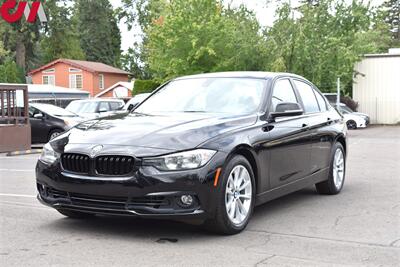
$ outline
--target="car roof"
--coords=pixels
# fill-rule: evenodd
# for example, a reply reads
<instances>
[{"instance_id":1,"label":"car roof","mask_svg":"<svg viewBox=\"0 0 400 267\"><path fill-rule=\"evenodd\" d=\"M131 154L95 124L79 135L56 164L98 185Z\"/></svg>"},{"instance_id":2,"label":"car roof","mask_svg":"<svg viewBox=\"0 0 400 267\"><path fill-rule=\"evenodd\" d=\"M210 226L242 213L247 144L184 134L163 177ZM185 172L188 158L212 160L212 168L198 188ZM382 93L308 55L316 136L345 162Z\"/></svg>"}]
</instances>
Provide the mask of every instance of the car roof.
<instances>
[{"instance_id":1,"label":"car roof","mask_svg":"<svg viewBox=\"0 0 400 267\"><path fill-rule=\"evenodd\" d=\"M191 75L187 76L179 77L173 80L189 79L196 78L247 78L268 79L272 79L279 76L287 76L299 78L304 79L306 79L298 75L290 73L274 72L249 71L234 71L230 72L222 72L210 73Z\"/></svg>"},{"instance_id":2,"label":"car roof","mask_svg":"<svg viewBox=\"0 0 400 267\"><path fill-rule=\"evenodd\" d=\"M90 98L92 99L87 99L75 100L71 102L120 102L122 101L123 103L123 100L119 99L110 99L94 98Z\"/></svg>"},{"instance_id":3,"label":"car roof","mask_svg":"<svg viewBox=\"0 0 400 267\"><path fill-rule=\"evenodd\" d=\"M44 103L29 103L29 106L36 107L34 108L39 108L39 110L41 106L43 108L50 107L54 107L62 109L64 109L55 105Z\"/></svg>"}]
</instances>

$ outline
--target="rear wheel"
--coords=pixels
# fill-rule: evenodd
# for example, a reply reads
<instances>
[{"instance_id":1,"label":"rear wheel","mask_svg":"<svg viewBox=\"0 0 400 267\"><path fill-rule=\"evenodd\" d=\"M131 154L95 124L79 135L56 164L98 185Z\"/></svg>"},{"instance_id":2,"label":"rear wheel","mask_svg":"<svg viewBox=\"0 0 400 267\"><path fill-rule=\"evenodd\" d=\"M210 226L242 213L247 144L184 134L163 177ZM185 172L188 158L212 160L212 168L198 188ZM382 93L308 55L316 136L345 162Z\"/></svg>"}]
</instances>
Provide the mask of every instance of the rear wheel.
<instances>
[{"instance_id":1,"label":"rear wheel","mask_svg":"<svg viewBox=\"0 0 400 267\"><path fill-rule=\"evenodd\" d=\"M357 123L355 121L351 120L350 120L345 124L347 124L347 128L350 129L357 129Z\"/></svg>"},{"instance_id":2,"label":"rear wheel","mask_svg":"<svg viewBox=\"0 0 400 267\"><path fill-rule=\"evenodd\" d=\"M225 167L219 187L219 191L218 200L215 218L206 222L208 229L223 234L235 234L241 232L247 225L253 211L255 196L255 183L253 171L250 164L245 157L238 155L232 158Z\"/></svg>"},{"instance_id":3,"label":"rear wheel","mask_svg":"<svg viewBox=\"0 0 400 267\"><path fill-rule=\"evenodd\" d=\"M339 193L343 187L344 182L345 178L345 154L344 149L341 143L335 143L332 153L331 159L331 163L328 180L320 183L316 184L316 188L319 194L327 194L331 195Z\"/></svg>"},{"instance_id":4,"label":"rear wheel","mask_svg":"<svg viewBox=\"0 0 400 267\"><path fill-rule=\"evenodd\" d=\"M70 218L77 219L93 218L96 215L92 214L86 213L75 211L70 210L58 209L57 211L63 215Z\"/></svg>"}]
</instances>

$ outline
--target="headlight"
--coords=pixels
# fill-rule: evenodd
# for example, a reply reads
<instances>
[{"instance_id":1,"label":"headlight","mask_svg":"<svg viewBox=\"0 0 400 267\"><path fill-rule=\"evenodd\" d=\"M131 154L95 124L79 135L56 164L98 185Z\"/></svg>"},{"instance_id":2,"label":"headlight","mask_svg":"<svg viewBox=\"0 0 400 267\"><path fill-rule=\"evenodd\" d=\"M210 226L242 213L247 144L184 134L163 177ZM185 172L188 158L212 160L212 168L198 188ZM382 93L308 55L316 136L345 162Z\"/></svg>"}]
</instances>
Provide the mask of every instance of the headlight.
<instances>
[{"instance_id":1,"label":"headlight","mask_svg":"<svg viewBox=\"0 0 400 267\"><path fill-rule=\"evenodd\" d=\"M179 170L186 170L199 168L207 164L216 152L216 151L204 149L197 149L195 150L177 153L159 157L151 158L147 158L143 159L143 165L151 165L155 167L160 170L168 171Z\"/></svg>"},{"instance_id":2,"label":"headlight","mask_svg":"<svg viewBox=\"0 0 400 267\"><path fill-rule=\"evenodd\" d=\"M47 143L43 148L41 155L39 158L39 160L47 164L51 164L53 163L59 158L60 154L54 151L55 150L51 147L50 143Z\"/></svg>"}]
</instances>

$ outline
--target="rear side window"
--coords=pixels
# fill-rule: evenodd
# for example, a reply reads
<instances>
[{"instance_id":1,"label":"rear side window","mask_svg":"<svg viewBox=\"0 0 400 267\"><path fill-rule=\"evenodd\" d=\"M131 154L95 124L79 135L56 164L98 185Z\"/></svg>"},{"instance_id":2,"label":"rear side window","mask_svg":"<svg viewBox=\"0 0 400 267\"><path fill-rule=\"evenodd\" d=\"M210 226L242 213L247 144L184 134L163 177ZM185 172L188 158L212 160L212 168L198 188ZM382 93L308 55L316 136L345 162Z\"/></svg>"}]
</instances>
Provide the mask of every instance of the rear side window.
<instances>
[{"instance_id":1,"label":"rear side window","mask_svg":"<svg viewBox=\"0 0 400 267\"><path fill-rule=\"evenodd\" d=\"M328 111L327 110L327 106L325 101L323 97L318 91L314 90L315 95L317 99L318 105L319 103L319 107L321 111L322 112Z\"/></svg>"},{"instance_id":2,"label":"rear side window","mask_svg":"<svg viewBox=\"0 0 400 267\"><path fill-rule=\"evenodd\" d=\"M307 113L309 113L320 112L316 97L315 96L312 87L306 83L296 80L294 80L294 82L302 100L304 105L305 111Z\"/></svg>"},{"instance_id":3,"label":"rear side window","mask_svg":"<svg viewBox=\"0 0 400 267\"><path fill-rule=\"evenodd\" d=\"M104 111L110 111L109 103L107 102L100 102L99 109L99 110Z\"/></svg>"},{"instance_id":4,"label":"rear side window","mask_svg":"<svg viewBox=\"0 0 400 267\"><path fill-rule=\"evenodd\" d=\"M272 102L272 112L276 111L276 107L279 103L286 102L297 103L296 95L295 94L291 84L289 80L287 79L281 79L283 80L278 80L275 84L273 91Z\"/></svg>"},{"instance_id":5,"label":"rear side window","mask_svg":"<svg viewBox=\"0 0 400 267\"><path fill-rule=\"evenodd\" d=\"M111 110L117 110L122 107L121 103L117 102L110 102Z\"/></svg>"}]
</instances>

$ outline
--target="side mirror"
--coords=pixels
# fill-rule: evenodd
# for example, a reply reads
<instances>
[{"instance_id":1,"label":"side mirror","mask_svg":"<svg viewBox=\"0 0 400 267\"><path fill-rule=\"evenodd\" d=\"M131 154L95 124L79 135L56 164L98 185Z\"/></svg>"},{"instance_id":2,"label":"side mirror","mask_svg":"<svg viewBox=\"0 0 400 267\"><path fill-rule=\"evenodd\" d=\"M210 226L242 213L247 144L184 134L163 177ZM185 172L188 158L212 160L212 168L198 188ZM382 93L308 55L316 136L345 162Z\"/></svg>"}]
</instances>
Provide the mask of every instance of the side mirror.
<instances>
[{"instance_id":1,"label":"side mirror","mask_svg":"<svg viewBox=\"0 0 400 267\"><path fill-rule=\"evenodd\" d=\"M99 111L99 113L107 112L107 109L105 108L100 108Z\"/></svg>"},{"instance_id":2,"label":"side mirror","mask_svg":"<svg viewBox=\"0 0 400 267\"><path fill-rule=\"evenodd\" d=\"M132 111L138 104L130 104L128 107L128 111Z\"/></svg>"},{"instance_id":3,"label":"side mirror","mask_svg":"<svg viewBox=\"0 0 400 267\"><path fill-rule=\"evenodd\" d=\"M39 119L44 119L44 117L42 113L37 113L39 114L36 114L35 113L34 118Z\"/></svg>"},{"instance_id":4,"label":"side mirror","mask_svg":"<svg viewBox=\"0 0 400 267\"><path fill-rule=\"evenodd\" d=\"M272 121L275 121L276 118L281 117L286 117L303 115L305 113L304 112L301 107L298 103L282 102L277 105L276 108L275 112L270 113L270 116L269 116Z\"/></svg>"}]
</instances>

